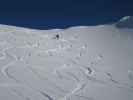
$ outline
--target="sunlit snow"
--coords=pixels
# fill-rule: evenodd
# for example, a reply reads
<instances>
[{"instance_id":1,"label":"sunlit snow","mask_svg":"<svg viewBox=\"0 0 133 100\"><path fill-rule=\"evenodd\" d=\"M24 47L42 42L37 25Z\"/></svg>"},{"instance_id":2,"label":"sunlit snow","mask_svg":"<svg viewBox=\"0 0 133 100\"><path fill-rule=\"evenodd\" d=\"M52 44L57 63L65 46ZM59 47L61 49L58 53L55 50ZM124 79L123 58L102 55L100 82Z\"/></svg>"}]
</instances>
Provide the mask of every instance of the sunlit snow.
<instances>
[{"instance_id":1,"label":"sunlit snow","mask_svg":"<svg viewBox=\"0 0 133 100\"><path fill-rule=\"evenodd\" d=\"M87 26L72 27L65 29L40 30L23 28L12 26L0 25L0 100L133 100L133 28L119 28L113 24L111 25ZM124 20L126 20L131 17L129 17Z\"/></svg>"}]
</instances>

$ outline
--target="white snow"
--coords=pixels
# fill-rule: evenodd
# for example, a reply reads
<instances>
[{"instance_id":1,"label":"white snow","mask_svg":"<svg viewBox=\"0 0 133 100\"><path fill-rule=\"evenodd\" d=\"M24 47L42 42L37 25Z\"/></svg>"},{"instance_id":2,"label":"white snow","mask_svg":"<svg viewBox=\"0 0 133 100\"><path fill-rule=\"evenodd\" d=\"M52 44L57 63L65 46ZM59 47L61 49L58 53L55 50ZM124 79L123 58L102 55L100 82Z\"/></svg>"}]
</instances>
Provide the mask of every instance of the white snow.
<instances>
[{"instance_id":1,"label":"white snow","mask_svg":"<svg viewBox=\"0 0 133 100\"><path fill-rule=\"evenodd\" d=\"M87 26L72 27L65 29L41 30L36 30L4 25L0 25L0 100L133 100L133 44L133 29L118 28L114 25ZM59 39L55 38L56 34L59 34Z\"/></svg>"}]
</instances>

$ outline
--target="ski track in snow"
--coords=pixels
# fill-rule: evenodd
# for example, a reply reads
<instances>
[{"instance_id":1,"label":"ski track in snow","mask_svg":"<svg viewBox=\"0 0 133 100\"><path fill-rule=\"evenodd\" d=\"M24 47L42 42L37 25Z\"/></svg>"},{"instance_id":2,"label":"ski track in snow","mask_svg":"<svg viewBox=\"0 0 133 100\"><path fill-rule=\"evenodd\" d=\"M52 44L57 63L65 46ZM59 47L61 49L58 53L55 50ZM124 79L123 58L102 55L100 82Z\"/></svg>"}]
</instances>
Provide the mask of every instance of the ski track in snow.
<instances>
[{"instance_id":1,"label":"ski track in snow","mask_svg":"<svg viewBox=\"0 0 133 100\"><path fill-rule=\"evenodd\" d=\"M91 38L90 37L87 44L86 36L91 33L83 33L82 35L82 30L87 30L82 27L80 33L80 29L67 29L61 32L61 37L55 38L56 31L38 31L27 29L21 29L3 28L3 30L6 34L0 32L0 52L4 57L0 57L0 89L4 88L6 92L10 90L11 94L10 100L14 100L14 95L21 100L36 100L33 95L26 95L27 91L30 91L30 94L35 94L38 100L103 100L104 96L105 96L105 100L133 100L133 96L130 94L133 94L133 72L132 68L122 68L124 69L119 68L115 69L116 66L108 69L103 66L109 66L110 60L104 58L106 55L109 56L109 54L102 52L102 54L100 49L104 49L99 47L100 43L98 45L99 51L92 50L93 47L96 48L93 43L94 39L102 39L92 34L92 42L90 46ZM119 69L121 71L127 69L125 76L121 76L122 78L119 79L119 73L114 73ZM1 100L7 100L6 97L8 98L8 94L3 94L7 96L5 97L0 94L0 98L4 98ZM118 97L115 98L114 94L110 91L111 89L117 93L118 93ZM102 86L105 89L103 95L100 90ZM108 99L105 95L112 97L114 99ZM79 32L75 39L75 31ZM16 90L20 88L25 88L25 91L21 90ZM123 98L120 97L124 93L126 93ZM93 28L89 30L93 33ZM103 33L103 30L98 29ZM100 92L101 96L97 95ZM93 34L99 34L98 32ZM98 40L102 43L102 40ZM88 52L92 52L92 56L90 53ZM17 31L17 33L12 33ZM67 34L69 32L72 34ZM115 45L114 43L110 45ZM95 92L95 91L99 91L99 92ZM89 92L92 91L93 93ZM119 98L121 99L115 99Z\"/></svg>"}]
</instances>

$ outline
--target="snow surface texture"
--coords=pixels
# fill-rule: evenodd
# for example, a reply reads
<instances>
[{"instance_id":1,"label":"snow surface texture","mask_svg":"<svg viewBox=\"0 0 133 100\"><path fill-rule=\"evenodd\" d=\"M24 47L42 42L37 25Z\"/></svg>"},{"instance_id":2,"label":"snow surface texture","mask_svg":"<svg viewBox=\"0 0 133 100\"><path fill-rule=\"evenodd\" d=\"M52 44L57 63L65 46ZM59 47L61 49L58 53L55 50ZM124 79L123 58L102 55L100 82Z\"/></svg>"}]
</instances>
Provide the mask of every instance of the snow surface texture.
<instances>
[{"instance_id":1,"label":"snow surface texture","mask_svg":"<svg viewBox=\"0 0 133 100\"><path fill-rule=\"evenodd\" d=\"M39 30L28 29L4 25L0 25L0 100L133 100L133 28L119 28L114 25L109 25L91 26L89 27L85 26L68 28L68 29Z\"/></svg>"}]
</instances>

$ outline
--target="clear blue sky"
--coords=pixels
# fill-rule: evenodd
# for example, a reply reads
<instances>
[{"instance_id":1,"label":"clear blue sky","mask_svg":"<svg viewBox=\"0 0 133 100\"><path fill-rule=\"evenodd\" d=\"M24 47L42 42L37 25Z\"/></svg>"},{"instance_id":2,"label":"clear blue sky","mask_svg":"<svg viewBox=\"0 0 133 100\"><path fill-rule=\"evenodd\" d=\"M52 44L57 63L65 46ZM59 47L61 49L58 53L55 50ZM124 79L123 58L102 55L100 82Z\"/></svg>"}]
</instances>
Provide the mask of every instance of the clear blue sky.
<instances>
[{"instance_id":1,"label":"clear blue sky","mask_svg":"<svg viewBox=\"0 0 133 100\"><path fill-rule=\"evenodd\" d=\"M4 2L4 0L0 2L0 24L6 24L18 26L33 28L41 29L60 28L64 28L72 26L85 25L93 25L102 24L111 23L116 21L122 17L128 15L133 15L133 0L86 0L5 0Z\"/></svg>"}]
</instances>

